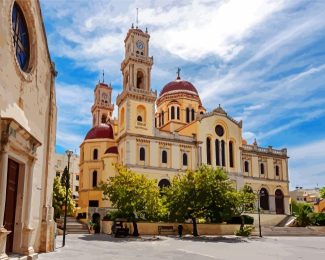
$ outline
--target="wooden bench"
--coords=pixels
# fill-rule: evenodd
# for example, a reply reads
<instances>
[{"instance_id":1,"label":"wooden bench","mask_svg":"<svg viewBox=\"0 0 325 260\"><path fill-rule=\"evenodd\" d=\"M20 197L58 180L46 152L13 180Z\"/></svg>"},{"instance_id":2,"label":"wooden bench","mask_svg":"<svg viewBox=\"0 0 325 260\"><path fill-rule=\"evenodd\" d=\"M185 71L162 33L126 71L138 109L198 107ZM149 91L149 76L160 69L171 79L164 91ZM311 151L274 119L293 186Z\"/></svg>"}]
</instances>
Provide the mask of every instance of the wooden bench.
<instances>
[{"instance_id":1,"label":"wooden bench","mask_svg":"<svg viewBox=\"0 0 325 260\"><path fill-rule=\"evenodd\" d=\"M159 235L163 233L174 233L175 231L173 226L158 226L158 233Z\"/></svg>"}]
</instances>

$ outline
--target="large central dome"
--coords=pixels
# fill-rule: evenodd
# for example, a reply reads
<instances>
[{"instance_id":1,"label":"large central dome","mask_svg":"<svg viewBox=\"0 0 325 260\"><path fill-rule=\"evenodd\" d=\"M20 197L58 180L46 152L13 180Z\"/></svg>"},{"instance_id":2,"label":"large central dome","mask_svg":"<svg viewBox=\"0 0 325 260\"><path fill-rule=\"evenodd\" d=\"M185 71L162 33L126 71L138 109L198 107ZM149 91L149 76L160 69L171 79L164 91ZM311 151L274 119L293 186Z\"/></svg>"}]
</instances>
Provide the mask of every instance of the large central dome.
<instances>
[{"instance_id":1,"label":"large central dome","mask_svg":"<svg viewBox=\"0 0 325 260\"><path fill-rule=\"evenodd\" d=\"M161 96L167 93L186 92L198 95L198 91L197 90L193 85L193 84L187 81L183 80L182 81L179 77L174 81L170 82L164 86L160 93L160 97Z\"/></svg>"}]
</instances>

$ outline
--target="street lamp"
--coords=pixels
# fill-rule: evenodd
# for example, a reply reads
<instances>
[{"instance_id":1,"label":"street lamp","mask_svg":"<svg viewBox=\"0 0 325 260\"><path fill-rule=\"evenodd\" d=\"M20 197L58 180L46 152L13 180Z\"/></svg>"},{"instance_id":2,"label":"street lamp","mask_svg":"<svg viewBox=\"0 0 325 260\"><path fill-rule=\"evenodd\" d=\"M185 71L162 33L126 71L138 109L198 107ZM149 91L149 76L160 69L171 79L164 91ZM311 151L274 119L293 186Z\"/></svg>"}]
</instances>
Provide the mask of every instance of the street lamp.
<instances>
[{"instance_id":1,"label":"street lamp","mask_svg":"<svg viewBox=\"0 0 325 260\"><path fill-rule=\"evenodd\" d=\"M67 218L68 196L68 191L70 184L69 177L69 173L70 159L73 153L71 150L67 150L66 153L68 158L68 162L67 171L66 175L64 179L65 180L64 182L66 191L65 202L64 222L63 235L63 240L62 247L66 246L65 245L66 227ZM65 174L64 172L63 174Z\"/></svg>"},{"instance_id":2,"label":"street lamp","mask_svg":"<svg viewBox=\"0 0 325 260\"><path fill-rule=\"evenodd\" d=\"M259 224L258 222L259 228L259 237L262 237L261 225L260 214L261 209L260 206L260 200L261 196L262 196L266 195L264 194L264 190L259 190L257 191L258 201L258 220Z\"/></svg>"}]
</instances>

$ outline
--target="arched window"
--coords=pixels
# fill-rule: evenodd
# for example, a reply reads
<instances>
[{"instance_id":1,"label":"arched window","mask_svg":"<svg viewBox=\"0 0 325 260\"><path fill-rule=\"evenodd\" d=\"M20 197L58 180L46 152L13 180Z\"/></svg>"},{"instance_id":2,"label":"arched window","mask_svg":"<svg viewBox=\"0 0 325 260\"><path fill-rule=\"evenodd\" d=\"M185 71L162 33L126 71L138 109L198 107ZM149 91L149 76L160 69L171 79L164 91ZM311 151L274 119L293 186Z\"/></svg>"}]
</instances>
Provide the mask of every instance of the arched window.
<instances>
[{"instance_id":1,"label":"arched window","mask_svg":"<svg viewBox=\"0 0 325 260\"><path fill-rule=\"evenodd\" d=\"M163 150L162 153L162 163L167 163L167 151Z\"/></svg>"},{"instance_id":2,"label":"arched window","mask_svg":"<svg viewBox=\"0 0 325 260\"><path fill-rule=\"evenodd\" d=\"M106 115L102 115L101 122L102 123L106 123L107 119Z\"/></svg>"},{"instance_id":3,"label":"arched window","mask_svg":"<svg viewBox=\"0 0 325 260\"><path fill-rule=\"evenodd\" d=\"M98 158L98 151L99 150L95 149L93 151L93 160L97 160Z\"/></svg>"},{"instance_id":4,"label":"arched window","mask_svg":"<svg viewBox=\"0 0 325 260\"><path fill-rule=\"evenodd\" d=\"M225 154L225 143L223 139L221 142L221 152L222 162L222 166L225 166L226 165L225 161L226 163Z\"/></svg>"},{"instance_id":5,"label":"arched window","mask_svg":"<svg viewBox=\"0 0 325 260\"><path fill-rule=\"evenodd\" d=\"M159 126L163 125L162 124L162 117L160 113L159 115Z\"/></svg>"},{"instance_id":6,"label":"arched window","mask_svg":"<svg viewBox=\"0 0 325 260\"><path fill-rule=\"evenodd\" d=\"M146 108L142 105L138 105L137 108L137 121L140 122L146 122Z\"/></svg>"},{"instance_id":7,"label":"arched window","mask_svg":"<svg viewBox=\"0 0 325 260\"><path fill-rule=\"evenodd\" d=\"M183 166L187 166L188 164L188 157L186 153L183 153Z\"/></svg>"},{"instance_id":8,"label":"arched window","mask_svg":"<svg viewBox=\"0 0 325 260\"><path fill-rule=\"evenodd\" d=\"M169 180L165 179L163 179L159 181L158 186L161 188L165 187L169 187L171 185Z\"/></svg>"},{"instance_id":9,"label":"arched window","mask_svg":"<svg viewBox=\"0 0 325 260\"><path fill-rule=\"evenodd\" d=\"M171 108L171 120L175 119L175 108L173 105Z\"/></svg>"},{"instance_id":10,"label":"arched window","mask_svg":"<svg viewBox=\"0 0 325 260\"><path fill-rule=\"evenodd\" d=\"M140 161L145 161L145 149L146 148L142 147L140 149Z\"/></svg>"},{"instance_id":11,"label":"arched window","mask_svg":"<svg viewBox=\"0 0 325 260\"><path fill-rule=\"evenodd\" d=\"M177 107L177 120L180 120L180 109L181 108Z\"/></svg>"},{"instance_id":12,"label":"arched window","mask_svg":"<svg viewBox=\"0 0 325 260\"><path fill-rule=\"evenodd\" d=\"M268 191L264 188L263 187L260 191L259 195L260 201L260 208L264 210L269 210L269 196Z\"/></svg>"},{"instance_id":13,"label":"arched window","mask_svg":"<svg viewBox=\"0 0 325 260\"><path fill-rule=\"evenodd\" d=\"M194 121L195 117L195 112L193 108L191 111L191 120Z\"/></svg>"},{"instance_id":14,"label":"arched window","mask_svg":"<svg viewBox=\"0 0 325 260\"><path fill-rule=\"evenodd\" d=\"M137 71L137 83L136 85L138 89L145 89L144 83L145 85L144 79L144 75L142 71Z\"/></svg>"},{"instance_id":15,"label":"arched window","mask_svg":"<svg viewBox=\"0 0 325 260\"><path fill-rule=\"evenodd\" d=\"M260 174L264 174L265 173L264 164L265 163L261 163L260 166Z\"/></svg>"},{"instance_id":16,"label":"arched window","mask_svg":"<svg viewBox=\"0 0 325 260\"><path fill-rule=\"evenodd\" d=\"M22 11L20 7L15 3L13 7L12 16L12 21L13 41L15 50L15 54L20 67L23 71L27 71L30 57L30 49L29 36L25 19Z\"/></svg>"},{"instance_id":17,"label":"arched window","mask_svg":"<svg viewBox=\"0 0 325 260\"><path fill-rule=\"evenodd\" d=\"M161 125L164 125L164 111L162 111L161 114L161 119L162 117L161 121Z\"/></svg>"},{"instance_id":18,"label":"arched window","mask_svg":"<svg viewBox=\"0 0 325 260\"><path fill-rule=\"evenodd\" d=\"M155 118L155 127L157 127L157 118Z\"/></svg>"},{"instance_id":19,"label":"arched window","mask_svg":"<svg viewBox=\"0 0 325 260\"><path fill-rule=\"evenodd\" d=\"M218 139L216 139L215 142L216 158L216 165L218 166L222 165L220 163L220 143Z\"/></svg>"},{"instance_id":20,"label":"arched window","mask_svg":"<svg viewBox=\"0 0 325 260\"><path fill-rule=\"evenodd\" d=\"M97 185L97 171L93 171L92 186L92 187L96 187Z\"/></svg>"},{"instance_id":21,"label":"arched window","mask_svg":"<svg viewBox=\"0 0 325 260\"><path fill-rule=\"evenodd\" d=\"M190 109L188 108L186 108L186 122L189 123L190 121Z\"/></svg>"},{"instance_id":22,"label":"arched window","mask_svg":"<svg viewBox=\"0 0 325 260\"><path fill-rule=\"evenodd\" d=\"M275 168L275 175L278 176L280 175L280 169L278 165L276 165Z\"/></svg>"},{"instance_id":23,"label":"arched window","mask_svg":"<svg viewBox=\"0 0 325 260\"><path fill-rule=\"evenodd\" d=\"M206 146L207 160L207 164L210 165L211 165L211 141L209 137L207 137L206 142Z\"/></svg>"},{"instance_id":24,"label":"arched window","mask_svg":"<svg viewBox=\"0 0 325 260\"><path fill-rule=\"evenodd\" d=\"M233 143L231 140L229 143L229 159L230 167L232 167L233 169L234 165L233 150Z\"/></svg>"},{"instance_id":25,"label":"arched window","mask_svg":"<svg viewBox=\"0 0 325 260\"><path fill-rule=\"evenodd\" d=\"M250 162L246 161L244 163L244 171L248 173L249 171L249 163Z\"/></svg>"}]
</instances>

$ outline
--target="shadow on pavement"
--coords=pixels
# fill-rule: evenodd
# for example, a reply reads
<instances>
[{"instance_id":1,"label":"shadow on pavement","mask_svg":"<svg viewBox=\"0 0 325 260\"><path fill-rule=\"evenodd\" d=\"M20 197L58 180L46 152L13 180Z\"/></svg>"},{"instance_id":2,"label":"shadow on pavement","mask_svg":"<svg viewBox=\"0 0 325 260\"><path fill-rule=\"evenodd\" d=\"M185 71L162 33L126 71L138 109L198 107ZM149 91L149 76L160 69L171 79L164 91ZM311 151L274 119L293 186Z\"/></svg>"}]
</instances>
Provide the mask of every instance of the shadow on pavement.
<instances>
[{"instance_id":1,"label":"shadow on pavement","mask_svg":"<svg viewBox=\"0 0 325 260\"><path fill-rule=\"evenodd\" d=\"M89 241L104 241L117 243L126 242L148 242L159 241L163 241L164 239L160 237L152 237L154 236L146 237L131 237L115 238L115 237L111 235L101 234L96 234L92 235L84 235L77 238L82 240Z\"/></svg>"},{"instance_id":2,"label":"shadow on pavement","mask_svg":"<svg viewBox=\"0 0 325 260\"><path fill-rule=\"evenodd\" d=\"M212 242L216 243L220 242L227 243L246 243L248 242L246 238L238 237L234 237L212 236L201 236L197 237L189 236L185 236L187 237L177 238L177 239L186 241L201 242Z\"/></svg>"},{"instance_id":3,"label":"shadow on pavement","mask_svg":"<svg viewBox=\"0 0 325 260\"><path fill-rule=\"evenodd\" d=\"M162 236L152 236L134 237L116 238L112 235L100 234L97 234L93 235L84 235L77 238L86 241L104 241L117 243L128 242L144 242L163 241L169 238L170 239L198 242L210 242L219 243L217 242L226 243L247 243L248 239L247 238L239 237L234 237L212 236L199 236L201 237L186 236L179 238L176 236L170 236L166 237Z\"/></svg>"}]
</instances>

